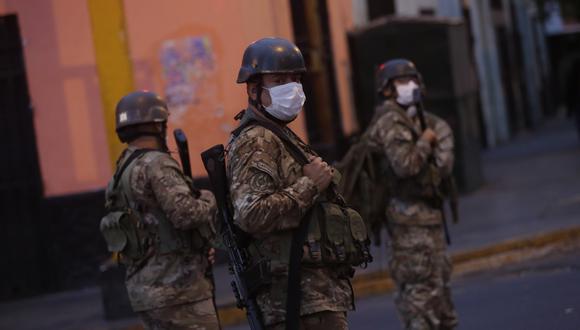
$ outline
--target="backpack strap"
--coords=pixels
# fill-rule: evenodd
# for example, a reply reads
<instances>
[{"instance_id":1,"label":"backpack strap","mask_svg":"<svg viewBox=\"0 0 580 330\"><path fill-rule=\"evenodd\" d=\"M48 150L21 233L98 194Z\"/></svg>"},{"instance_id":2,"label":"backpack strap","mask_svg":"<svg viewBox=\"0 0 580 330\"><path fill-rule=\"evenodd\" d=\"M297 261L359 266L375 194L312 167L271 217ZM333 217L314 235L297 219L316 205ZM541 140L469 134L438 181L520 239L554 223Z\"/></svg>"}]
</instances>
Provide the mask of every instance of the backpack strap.
<instances>
[{"instance_id":1,"label":"backpack strap","mask_svg":"<svg viewBox=\"0 0 580 330\"><path fill-rule=\"evenodd\" d=\"M291 155L299 164L303 166L309 163L309 161L307 157L301 149L295 143L291 141L287 133L278 125L270 121L262 120L255 118L250 119L241 121L243 122L232 132L233 137L237 137L245 128L252 126L260 126L270 131L274 134L283 142L286 149Z\"/></svg>"},{"instance_id":2,"label":"backpack strap","mask_svg":"<svg viewBox=\"0 0 580 330\"><path fill-rule=\"evenodd\" d=\"M133 162L135 160L144 154L149 151L153 151L155 149L137 149L128 156L128 157L120 168L118 168L114 175L113 179L114 183L113 185L113 189L117 188L121 180L120 180L123 174L126 170Z\"/></svg>"},{"instance_id":3,"label":"backpack strap","mask_svg":"<svg viewBox=\"0 0 580 330\"><path fill-rule=\"evenodd\" d=\"M137 149L131 154L115 174L114 177L114 182L113 189L116 191L120 184L120 188L125 202L125 206L133 209L137 211L134 206L134 202L133 194L130 183L130 179L132 170L136 164L136 160L145 157L150 161L158 157L161 153L160 151L153 149Z\"/></svg>"}]
</instances>

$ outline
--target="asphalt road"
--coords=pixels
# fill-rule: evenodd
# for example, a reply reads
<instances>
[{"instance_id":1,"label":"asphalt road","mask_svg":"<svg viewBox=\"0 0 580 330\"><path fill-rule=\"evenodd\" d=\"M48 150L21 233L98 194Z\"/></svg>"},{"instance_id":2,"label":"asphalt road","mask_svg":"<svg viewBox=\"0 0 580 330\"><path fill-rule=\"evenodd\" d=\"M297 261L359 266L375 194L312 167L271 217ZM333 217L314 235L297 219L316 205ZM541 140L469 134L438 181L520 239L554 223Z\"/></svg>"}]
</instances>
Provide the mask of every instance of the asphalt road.
<instances>
[{"instance_id":1,"label":"asphalt road","mask_svg":"<svg viewBox=\"0 0 580 330\"><path fill-rule=\"evenodd\" d=\"M580 330L580 250L572 253L560 254L529 262L459 279L452 284L454 298L460 319L460 325L458 329L477 330L481 329L508 330ZM393 294L365 298L357 302L357 310L349 314L349 325L352 330L391 329L402 329L393 302ZM235 330L248 329L243 326L229 328Z\"/></svg>"}]
</instances>

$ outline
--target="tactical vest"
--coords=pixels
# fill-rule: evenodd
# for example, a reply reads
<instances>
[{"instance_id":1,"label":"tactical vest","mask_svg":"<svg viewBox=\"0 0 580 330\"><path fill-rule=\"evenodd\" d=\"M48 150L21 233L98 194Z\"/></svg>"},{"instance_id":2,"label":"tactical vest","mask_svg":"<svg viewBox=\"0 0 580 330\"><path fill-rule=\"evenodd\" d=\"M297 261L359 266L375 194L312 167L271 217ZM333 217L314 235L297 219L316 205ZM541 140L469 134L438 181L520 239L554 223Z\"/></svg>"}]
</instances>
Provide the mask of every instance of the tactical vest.
<instances>
[{"instance_id":1,"label":"tactical vest","mask_svg":"<svg viewBox=\"0 0 580 330\"><path fill-rule=\"evenodd\" d=\"M301 220L309 223L305 243L307 249L302 258L302 263L313 267L328 266L363 266L372 261L369 249L370 242L365 224L358 212L351 208L335 203L326 201L316 203L306 219ZM255 239L250 243L249 250L252 258L257 262L263 259L269 260L272 275L285 275L288 270L293 231L284 231L273 235L270 239L264 240ZM268 249L263 248L263 244L268 244Z\"/></svg>"},{"instance_id":2,"label":"tactical vest","mask_svg":"<svg viewBox=\"0 0 580 330\"><path fill-rule=\"evenodd\" d=\"M334 195L332 199L320 198L302 221L306 221L308 227L304 244L308 247L308 252L303 255L301 264L307 264L315 267L320 266L360 266L372 261L369 247L370 242L365 224L359 213L346 205L332 183L328 190L332 191L329 195ZM275 239L268 240L269 246L276 245L272 250L261 248L264 241L254 240L249 249L253 259L257 261L264 258L268 260L273 274L283 274L288 271L288 267L294 231L286 231L275 235ZM283 141L291 155L300 163L292 149L301 149L286 137L280 136L277 132L273 132ZM234 139L246 127L251 125L242 123L234 133ZM295 147L287 145L291 142Z\"/></svg>"},{"instance_id":3,"label":"tactical vest","mask_svg":"<svg viewBox=\"0 0 580 330\"><path fill-rule=\"evenodd\" d=\"M442 202L443 198L438 188L442 184L442 179L438 168L429 161L423 167L418 174L410 177L402 178L396 175L388 162L385 163L385 168L389 181L391 196L402 200L411 201L422 201L432 205L436 206ZM411 132L414 144L421 138L416 131L408 127ZM389 111L394 111L401 112L401 115L406 116L404 112L394 109L385 109L382 115Z\"/></svg>"},{"instance_id":4,"label":"tactical vest","mask_svg":"<svg viewBox=\"0 0 580 330\"><path fill-rule=\"evenodd\" d=\"M176 230L161 210L152 211L159 223L155 226L146 226L142 219L142 215L133 195L130 184L131 173L137 161L141 159L147 164L164 154L162 152L149 150L145 151L138 150L133 153L124 161L129 163L118 169L116 174L107 187L107 195L106 208L109 212L101 219L100 228L110 252L117 252L130 260L138 260L144 258L151 249L159 254L174 253L188 253L204 251L209 245L210 240L215 236L214 231L209 225L186 231Z\"/></svg>"},{"instance_id":5,"label":"tactical vest","mask_svg":"<svg viewBox=\"0 0 580 330\"><path fill-rule=\"evenodd\" d=\"M429 203L433 203L440 202L441 196L439 189L434 188L440 186L442 181L438 169L433 165L429 164L424 166L418 174L412 177L406 178L399 178L395 176L397 178L393 182L394 197L398 197L400 199L410 201L422 200Z\"/></svg>"}]
</instances>

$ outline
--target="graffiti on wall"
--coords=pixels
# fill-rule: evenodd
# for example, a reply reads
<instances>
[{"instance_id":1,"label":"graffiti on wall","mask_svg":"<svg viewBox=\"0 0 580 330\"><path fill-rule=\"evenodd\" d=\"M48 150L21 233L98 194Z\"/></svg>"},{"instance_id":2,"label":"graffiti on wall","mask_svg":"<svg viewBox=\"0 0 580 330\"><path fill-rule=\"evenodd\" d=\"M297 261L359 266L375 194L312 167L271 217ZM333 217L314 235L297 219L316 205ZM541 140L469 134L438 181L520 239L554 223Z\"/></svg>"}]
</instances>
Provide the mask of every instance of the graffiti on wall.
<instances>
[{"instance_id":1,"label":"graffiti on wall","mask_svg":"<svg viewBox=\"0 0 580 330\"><path fill-rule=\"evenodd\" d=\"M159 55L162 69L162 74L164 94L171 112L170 120L173 122L179 122L184 115L192 108L201 103L203 98L211 98L215 91L215 84L211 81L216 71L215 57L210 40L207 36L191 36L178 39L167 40L162 43Z\"/></svg>"}]
</instances>

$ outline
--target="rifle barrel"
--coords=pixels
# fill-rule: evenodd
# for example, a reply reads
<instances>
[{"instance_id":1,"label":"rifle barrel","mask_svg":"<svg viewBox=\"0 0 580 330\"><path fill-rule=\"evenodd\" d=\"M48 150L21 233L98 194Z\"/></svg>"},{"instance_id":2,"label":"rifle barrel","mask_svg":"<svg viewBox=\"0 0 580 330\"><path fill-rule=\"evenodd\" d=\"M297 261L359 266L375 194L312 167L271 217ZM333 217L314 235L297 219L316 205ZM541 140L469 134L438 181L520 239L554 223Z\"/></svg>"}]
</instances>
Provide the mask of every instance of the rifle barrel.
<instances>
[{"instance_id":1,"label":"rifle barrel","mask_svg":"<svg viewBox=\"0 0 580 330\"><path fill-rule=\"evenodd\" d=\"M182 165L183 171L186 176L192 179L192 173L188 145L188 141L186 136L182 129L175 129L173 132Z\"/></svg>"}]
</instances>

